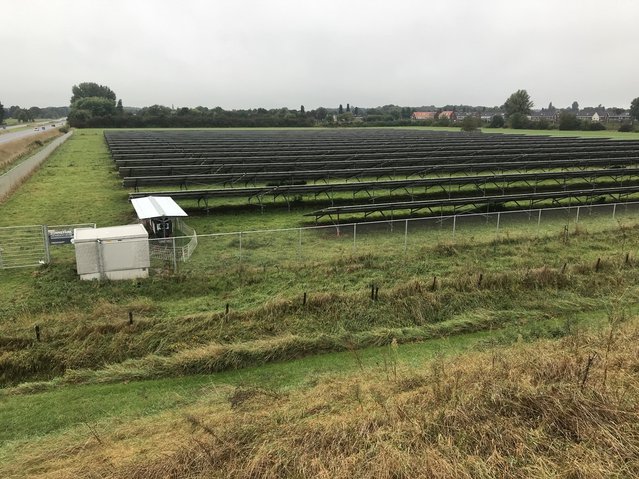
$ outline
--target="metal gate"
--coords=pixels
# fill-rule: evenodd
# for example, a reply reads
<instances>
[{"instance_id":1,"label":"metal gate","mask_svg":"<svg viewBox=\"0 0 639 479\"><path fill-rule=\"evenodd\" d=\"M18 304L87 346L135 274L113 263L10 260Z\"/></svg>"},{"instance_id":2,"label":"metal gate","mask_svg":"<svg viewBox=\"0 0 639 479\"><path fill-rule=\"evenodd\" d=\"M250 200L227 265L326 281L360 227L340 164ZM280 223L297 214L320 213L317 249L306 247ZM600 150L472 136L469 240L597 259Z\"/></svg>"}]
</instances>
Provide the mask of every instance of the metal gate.
<instances>
[{"instance_id":1,"label":"metal gate","mask_svg":"<svg viewBox=\"0 0 639 479\"><path fill-rule=\"evenodd\" d=\"M49 263L50 258L48 238L45 226L39 225L33 226L0 227L0 269L26 267Z\"/></svg>"},{"instance_id":2,"label":"metal gate","mask_svg":"<svg viewBox=\"0 0 639 479\"><path fill-rule=\"evenodd\" d=\"M84 223L82 224L60 225L51 226L43 225L4 227L0 227L0 269L31 267L51 263L51 246L70 244L73 237L74 228L96 228L96 223Z\"/></svg>"}]
</instances>

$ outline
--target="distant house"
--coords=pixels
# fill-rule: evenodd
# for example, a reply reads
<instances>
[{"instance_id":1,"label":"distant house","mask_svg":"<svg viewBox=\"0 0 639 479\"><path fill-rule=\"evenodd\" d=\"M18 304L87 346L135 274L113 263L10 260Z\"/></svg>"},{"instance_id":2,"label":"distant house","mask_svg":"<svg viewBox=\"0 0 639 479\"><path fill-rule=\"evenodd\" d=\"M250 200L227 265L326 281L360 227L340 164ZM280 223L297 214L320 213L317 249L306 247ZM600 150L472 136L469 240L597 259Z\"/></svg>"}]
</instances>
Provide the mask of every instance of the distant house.
<instances>
[{"instance_id":1,"label":"distant house","mask_svg":"<svg viewBox=\"0 0 639 479\"><path fill-rule=\"evenodd\" d=\"M461 121L470 116L474 116L478 118L479 118L479 114L475 112L461 111L455 113L456 121L462 122Z\"/></svg>"},{"instance_id":2,"label":"distant house","mask_svg":"<svg viewBox=\"0 0 639 479\"><path fill-rule=\"evenodd\" d=\"M610 112L608 115L607 119L608 121L619 122L627 122L631 120L630 115L628 112L624 112L618 113Z\"/></svg>"},{"instance_id":3,"label":"distant house","mask_svg":"<svg viewBox=\"0 0 639 479\"><path fill-rule=\"evenodd\" d=\"M434 120L436 115L436 112L428 111L426 112L416 111L412 113L411 118L413 120Z\"/></svg>"},{"instance_id":4,"label":"distant house","mask_svg":"<svg viewBox=\"0 0 639 479\"><path fill-rule=\"evenodd\" d=\"M532 111L530 115L528 116L530 120L535 121L539 121L543 120L552 123L556 122L558 119L558 115L556 111L543 109L541 110Z\"/></svg>"},{"instance_id":5,"label":"distant house","mask_svg":"<svg viewBox=\"0 0 639 479\"><path fill-rule=\"evenodd\" d=\"M608 119L608 114L604 109L599 110L591 109L585 109L577 112L576 116L580 120L595 122L606 122Z\"/></svg>"},{"instance_id":6,"label":"distant house","mask_svg":"<svg viewBox=\"0 0 639 479\"><path fill-rule=\"evenodd\" d=\"M442 111L437 115L437 119L447 119L451 121L455 121L457 117L454 111Z\"/></svg>"}]
</instances>

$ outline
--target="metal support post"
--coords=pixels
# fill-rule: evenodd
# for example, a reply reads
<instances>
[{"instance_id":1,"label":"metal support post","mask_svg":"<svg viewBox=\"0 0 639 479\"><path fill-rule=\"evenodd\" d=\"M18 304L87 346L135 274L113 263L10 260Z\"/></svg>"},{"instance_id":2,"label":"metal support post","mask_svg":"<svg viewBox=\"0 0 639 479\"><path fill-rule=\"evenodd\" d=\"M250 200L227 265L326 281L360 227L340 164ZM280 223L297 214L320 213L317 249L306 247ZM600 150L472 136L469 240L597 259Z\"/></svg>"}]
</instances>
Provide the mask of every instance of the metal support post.
<instances>
[{"instance_id":1,"label":"metal support post","mask_svg":"<svg viewBox=\"0 0 639 479\"><path fill-rule=\"evenodd\" d=\"M578 224L579 220L580 210L580 206L577 206L577 210L575 223Z\"/></svg>"}]
</instances>

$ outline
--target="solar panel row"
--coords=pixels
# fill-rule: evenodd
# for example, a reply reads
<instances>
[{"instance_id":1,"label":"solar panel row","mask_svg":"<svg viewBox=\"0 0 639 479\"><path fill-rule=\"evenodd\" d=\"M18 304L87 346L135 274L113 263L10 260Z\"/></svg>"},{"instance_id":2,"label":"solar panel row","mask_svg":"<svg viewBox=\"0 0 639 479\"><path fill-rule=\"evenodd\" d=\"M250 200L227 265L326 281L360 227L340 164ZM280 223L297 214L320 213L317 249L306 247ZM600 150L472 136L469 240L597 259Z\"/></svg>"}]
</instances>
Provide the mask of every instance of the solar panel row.
<instances>
[{"instance_id":1,"label":"solar panel row","mask_svg":"<svg viewBox=\"0 0 639 479\"><path fill-rule=\"evenodd\" d=\"M576 192L590 191L589 198L596 194L628 195L636 193L637 174L639 170L639 142L515 135L472 135L416 130L360 130L191 131L111 131L104 134L125 186L137 189L152 186L179 186L182 190L132 193L131 198L149 194L202 201L230 197L262 198L266 196L281 197L325 194L331 202L333 194L342 192L377 191L398 192L412 198L413 207L406 207L406 201L330 207L311 213L316 217L377 212L401 208L412 212L446 206L456 208L461 202L470 205L495 201L495 190L504 201L541 200L568 198L580 199ZM470 192L463 187L474 186ZM544 197L530 196L544 193Z\"/></svg>"}]
</instances>

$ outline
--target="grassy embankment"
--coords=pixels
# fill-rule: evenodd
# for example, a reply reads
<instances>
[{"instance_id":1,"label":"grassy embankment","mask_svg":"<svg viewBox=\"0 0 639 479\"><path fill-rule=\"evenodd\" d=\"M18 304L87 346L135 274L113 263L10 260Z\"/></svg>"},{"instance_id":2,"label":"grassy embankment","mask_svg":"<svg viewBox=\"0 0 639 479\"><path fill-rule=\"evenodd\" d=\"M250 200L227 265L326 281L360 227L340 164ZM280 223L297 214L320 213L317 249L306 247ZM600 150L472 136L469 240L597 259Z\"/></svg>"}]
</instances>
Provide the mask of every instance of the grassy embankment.
<instances>
[{"instance_id":1,"label":"grassy embankment","mask_svg":"<svg viewBox=\"0 0 639 479\"><path fill-rule=\"evenodd\" d=\"M306 254L274 265L263 262L274 242L259 255L219 267L202 244L192 269L172 277L157 273L148 281L116 283L83 283L76 280L69 250L54 252L54 264L40 271L3 271L0 294L2 312L0 356L5 386L28 380L57 378L52 382L7 389L1 400L5 446L0 450L5 476L40 473L140 477L211 474L209 467L235 476L348 475L384 475L389 471L415 476L412 467L436 467L442 476L492 476L497 471L543 476L554 470L594 475L606 464L626 474L636 470L636 463L621 460L637 449L634 442L594 444L611 435L632 438L637 405L627 400L630 394L601 398L603 378L615 376L615 391L637 390L627 373L634 366L623 339L637 333L615 329L621 319L637 314L636 216L630 214L615 221L584 217L564 235L565 218L545 223L546 233L538 235L529 223L506 225L495 242L495 227L476 225L455 240L421 236L401 255L397 239L374 233L353 252L350 241L319 250L312 242ZM0 209L4 224L96 222L101 225L131 221L132 214L97 131L80 131ZM439 349L445 352L569 333L562 349L555 345L519 346L513 351L494 350L475 356L421 363ZM335 350L350 352L208 376L179 376L247 366ZM573 331L581 325L614 327L614 333L588 341ZM359 371L356 375L327 381L320 376L323 371ZM272 211L273 222L296 221L298 215ZM615 420L615 430L602 423L604 405ZM370 301L370 282L381 286L378 301ZM42 326L43 342L33 339L33 324ZM448 337L395 348L388 344ZM134 382L65 387L64 383ZM382 350L358 352L357 347L384 344ZM531 398L544 398L543 408L531 409ZM166 453L149 456L149 443ZM596 363L586 369L591 352L598 352ZM63 387L42 393L20 395L58 385ZM157 377L168 378L144 383L134 379ZM134 325L128 325L127 311L134 311ZM301 304L304 291L310 292L306 306ZM527 379L548 374L546 382ZM407 462L405 452L420 451ZM518 450L520 461L506 460ZM228 316L224 311L225 302L233 305ZM212 218L202 217L194 222L205 224Z\"/></svg>"},{"instance_id":2,"label":"grassy embankment","mask_svg":"<svg viewBox=\"0 0 639 479\"><path fill-rule=\"evenodd\" d=\"M398 347L393 344L370 355L334 355L346 373L317 375L309 362L317 358L225 375L110 385L68 387L57 391L2 399L3 418L11 417L0 447L0 473L4 477L101 477L105 478L216 477L429 477L441 478L598 477L635 478L639 472L639 431L637 321L613 310L603 331L589 334L575 328L562 339L497 348L475 343L482 351L453 355L432 350L425 356L422 345ZM445 353L457 349L455 343L439 342Z\"/></svg>"}]
</instances>

